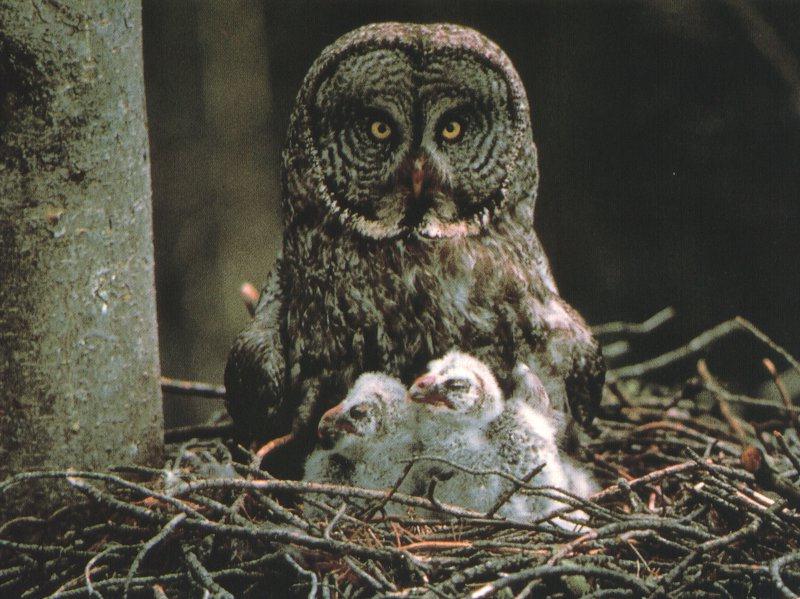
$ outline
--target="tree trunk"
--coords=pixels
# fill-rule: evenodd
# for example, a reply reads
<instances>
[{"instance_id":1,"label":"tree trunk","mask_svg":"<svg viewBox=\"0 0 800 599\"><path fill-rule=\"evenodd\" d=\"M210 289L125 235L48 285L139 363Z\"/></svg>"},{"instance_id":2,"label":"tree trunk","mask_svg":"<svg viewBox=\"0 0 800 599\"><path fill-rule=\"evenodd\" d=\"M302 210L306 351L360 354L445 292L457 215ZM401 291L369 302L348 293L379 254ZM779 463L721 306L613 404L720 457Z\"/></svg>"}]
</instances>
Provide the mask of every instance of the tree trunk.
<instances>
[{"instance_id":1,"label":"tree trunk","mask_svg":"<svg viewBox=\"0 0 800 599\"><path fill-rule=\"evenodd\" d=\"M130 0L68 2L64 0L0 0L0 479L15 471L37 468L102 468L118 462L159 463L163 436L156 329L150 184L142 62L140 1Z\"/></svg>"}]
</instances>

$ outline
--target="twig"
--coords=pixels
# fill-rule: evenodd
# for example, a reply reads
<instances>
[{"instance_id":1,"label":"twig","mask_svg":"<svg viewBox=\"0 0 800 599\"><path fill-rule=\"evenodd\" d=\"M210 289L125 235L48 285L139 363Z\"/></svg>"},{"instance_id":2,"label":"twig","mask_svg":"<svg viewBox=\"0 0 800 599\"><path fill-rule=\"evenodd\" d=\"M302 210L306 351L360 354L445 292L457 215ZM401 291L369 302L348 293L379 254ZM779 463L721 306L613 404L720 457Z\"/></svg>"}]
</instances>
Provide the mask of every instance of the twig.
<instances>
[{"instance_id":1,"label":"twig","mask_svg":"<svg viewBox=\"0 0 800 599\"><path fill-rule=\"evenodd\" d=\"M224 386L189 380L181 380L162 376L160 380L161 382L161 388L163 392L179 395L194 396L198 397L224 399L225 397L225 390Z\"/></svg>"},{"instance_id":2,"label":"twig","mask_svg":"<svg viewBox=\"0 0 800 599\"><path fill-rule=\"evenodd\" d=\"M567 575L574 575L595 576L602 579L609 579L633 589L643 595L648 593L649 589L648 585L634 576L618 571L581 564L561 564L552 566L545 565L527 569L485 585L470 595L471 599L480 599L488 596L504 588L523 582L527 582L532 579L548 576Z\"/></svg>"},{"instance_id":3,"label":"twig","mask_svg":"<svg viewBox=\"0 0 800 599\"><path fill-rule=\"evenodd\" d=\"M789 460L794 468L797 476L800 476L800 459L791 449L788 445L783 435L778 431L773 431L773 434L782 450Z\"/></svg>"},{"instance_id":4,"label":"twig","mask_svg":"<svg viewBox=\"0 0 800 599\"><path fill-rule=\"evenodd\" d=\"M141 563L149 552L176 530L179 526L187 517L185 513L179 513L170 520L162 529L158 534L154 536L145 543L137 554L130 566L123 591L123 598L127 599L130 591L131 583Z\"/></svg>"},{"instance_id":5,"label":"twig","mask_svg":"<svg viewBox=\"0 0 800 599\"><path fill-rule=\"evenodd\" d=\"M407 460L402 460L402 462L413 464L422 461L429 461L442 463L451 467L457 470L473 476L496 476L507 480L519 486L517 488L533 488L526 481L519 479L507 472L492 469L482 470L469 468L447 459L438 456L420 455Z\"/></svg>"},{"instance_id":6,"label":"twig","mask_svg":"<svg viewBox=\"0 0 800 599\"><path fill-rule=\"evenodd\" d=\"M400 549L407 551L426 551L430 550L434 551L444 549L451 549L456 548L471 547L472 543L465 541L421 541L401 546Z\"/></svg>"},{"instance_id":7,"label":"twig","mask_svg":"<svg viewBox=\"0 0 800 599\"><path fill-rule=\"evenodd\" d=\"M286 561L296 572L310 581L310 587L308 595L308 599L314 599L316 596L318 585L317 577L313 572L303 569L294 559L290 554L286 553L284 557Z\"/></svg>"},{"instance_id":8,"label":"twig","mask_svg":"<svg viewBox=\"0 0 800 599\"><path fill-rule=\"evenodd\" d=\"M620 321L601 324L592 326L592 332L598 336L616 334L639 335L650 333L675 317L677 311L672 307L666 307L656 313L641 323L626 322Z\"/></svg>"},{"instance_id":9,"label":"twig","mask_svg":"<svg viewBox=\"0 0 800 599\"><path fill-rule=\"evenodd\" d=\"M384 547L376 548L345 541L321 538L282 527L262 527L224 524L210 521L200 521L190 518L185 521L185 526L199 533L216 534L233 538L259 540L279 543L299 545L309 549L329 552L336 555L352 555L366 559L404 559L409 555L390 547Z\"/></svg>"},{"instance_id":10,"label":"twig","mask_svg":"<svg viewBox=\"0 0 800 599\"><path fill-rule=\"evenodd\" d=\"M91 580L94 567L102 558L110 554L114 554L119 548L111 546L103 550L86 563L83 574L87 593L92 597L102 599L102 595L94 589L92 580ZM67 585L62 585L63 586L50 596L56 598L65 590Z\"/></svg>"},{"instance_id":11,"label":"twig","mask_svg":"<svg viewBox=\"0 0 800 599\"><path fill-rule=\"evenodd\" d=\"M640 377L673 364L694 354L704 349L736 331L744 330L749 332L783 357L800 373L800 363L787 351L773 341L765 334L744 318L738 316L733 319L719 324L695 337L687 344L650 360L608 371L607 375L613 379L631 378Z\"/></svg>"},{"instance_id":12,"label":"twig","mask_svg":"<svg viewBox=\"0 0 800 599\"><path fill-rule=\"evenodd\" d=\"M154 584L152 588L154 597L154 599L169 599L162 586L158 584Z\"/></svg>"},{"instance_id":13,"label":"twig","mask_svg":"<svg viewBox=\"0 0 800 599\"><path fill-rule=\"evenodd\" d=\"M738 455L740 448L734 444L725 442L705 434L679 422L666 420L660 421L653 421L637 426L632 432L637 433L641 433L654 430L663 429L670 430L681 433L690 438L698 440L704 443L716 443L716 446L726 451L732 455Z\"/></svg>"},{"instance_id":14,"label":"twig","mask_svg":"<svg viewBox=\"0 0 800 599\"><path fill-rule=\"evenodd\" d=\"M193 551L189 550L182 546L182 549L186 563L192 576L202 588L212 592L215 598L224 599L234 599L234 596L215 581L212 575L202 564Z\"/></svg>"},{"instance_id":15,"label":"twig","mask_svg":"<svg viewBox=\"0 0 800 599\"><path fill-rule=\"evenodd\" d=\"M510 500L512 496L520 490L521 484L513 483L514 485L500 495L495 503L486 513L485 518L491 518ZM530 471L526 476L521 479L520 483L524 484L529 482L544 469L547 463L541 463Z\"/></svg>"},{"instance_id":16,"label":"twig","mask_svg":"<svg viewBox=\"0 0 800 599\"><path fill-rule=\"evenodd\" d=\"M435 497L435 489L439 481L439 480L434 474L428 482L426 490L426 497L433 507L441 511L444 510L442 506Z\"/></svg>"},{"instance_id":17,"label":"twig","mask_svg":"<svg viewBox=\"0 0 800 599\"><path fill-rule=\"evenodd\" d=\"M786 388L773 362L769 358L765 358L761 361L772 378L780 396L787 413L787 417L800 438L800 415L796 412L792 411L793 406L792 401Z\"/></svg>"},{"instance_id":18,"label":"twig","mask_svg":"<svg viewBox=\"0 0 800 599\"><path fill-rule=\"evenodd\" d=\"M772 561L769 566L770 574L773 582L778 591L787 599L795 599L798 595L785 584L781 576L781 570L786 566L800 561L800 551L795 551L777 558Z\"/></svg>"},{"instance_id":19,"label":"twig","mask_svg":"<svg viewBox=\"0 0 800 599\"><path fill-rule=\"evenodd\" d=\"M720 412L728 423L731 429L742 444L747 443L749 438L739 420L733 413L728 402L725 394L718 392L723 389L721 386L711 374L705 360L701 359L697 361L697 370L706 385L714 394L719 405Z\"/></svg>"},{"instance_id":20,"label":"twig","mask_svg":"<svg viewBox=\"0 0 800 599\"><path fill-rule=\"evenodd\" d=\"M779 354L800 374L800 363L786 350L771 339L764 333L749 321L740 316L736 316L733 320L740 326L751 333L774 351Z\"/></svg>"},{"instance_id":21,"label":"twig","mask_svg":"<svg viewBox=\"0 0 800 599\"><path fill-rule=\"evenodd\" d=\"M548 565L553 565L576 549L581 544L608 536L616 535L626 532L641 530L654 531L671 531L684 537L703 541L712 540L714 536L698 527L688 526L668 518L646 517L641 517L625 521L611 523L598 529L590 531L568 543L548 560Z\"/></svg>"},{"instance_id":22,"label":"twig","mask_svg":"<svg viewBox=\"0 0 800 599\"><path fill-rule=\"evenodd\" d=\"M255 454L255 457L253 463L256 467L261 464L263 458L279 448L291 443L295 438L294 433L288 433L272 440L260 447Z\"/></svg>"},{"instance_id":23,"label":"twig","mask_svg":"<svg viewBox=\"0 0 800 599\"><path fill-rule=\"evenodd\" d=\"M0 525L0 534L4 534L10 529L19 525L30 524L41 526L47 525L48 521L42 518L30 516L23 516L21 517L14 518ZM2 485L0 485L0 493L2 489Z\"/></svg>"},{"instance_id":24,"label":"twig","mask_svg":"<svg viewBox=\"0 0 800 599\"><path fill-rule=\"evenodd\" d=\"M635 488L645 486L676 474L693 470L699 468L698 464L693 461L687 461L660 469L649 473L641 477L626 482L624 487ZM625 488L618 483L600 491L589 497L590 501L597 502L608 499L625 492ZM559 516L574 510L575 508L569 506L564 508L560 508L551 512L547 518L555 516ZM536 521L542 521L542 519Z\"/></svg>"},{"instance_id":25,"label":"twig","mask_svg":"<svg viewBox=\"0 0 800 599\"><path fill-rule=\"evenodd\" d=\"M366 582L369 587L375 592L386 591L386 586L379 581L367 572L353 559L349 557L345 557L345 561L350 569L362 580Z\"/></svg>"},{"instance_id":26,"label":"twig","mask_svg":"<svg viewBox=\"0 0 800 599\"><path fill-rule=\"evenodd\" d=\"M742 452L741 461L744 467L755 476L756 481L765 488L776 492L791 503L795 509L800 509L800 488L784 478L774 471L768 463L761 450L753 446L749 446Z\"/></svg>"},{"instance_id":27,"label":"twig","mask_svg":"<svg viewBox=\"0 0 800 599\"><path fill-rule=\"evenodd\" d=\"M34 473L44 478L65 478L69 484L95 497L104 495L101 491L87 484L81 479L99 480L117 485L132 491L142 497L158 499L189 515L205 521L204 516L177 498L155 491L113 475L93 472L69 471L64 472L52 471ZM15 475L8 480L18 479L19 475ZM149 512L150 516L154 516L153 512ZM145 512L140 512L143 516Z\"/></svg>"},{"instance_id":28,"label":"twig","mask_svg":"<svg viewBox=\"0 0 800 599\"><path fill-rule=\"evenodd\" d=\"M629 352L631 348L630 343L626 340L618 340L610 343L604 343L602 346L602 353L605 359L611 360L623 356ZM536 582L531 584L537 584Z\"/></svg>"},{"instance_id":29,"label":"twig","mask_svg":"<svg viewBox=\"0 0 800 599\"><path fill-rule=\"evenodd\" d=\"M178 427L166 429L164 435L164 439L165 443L177 443L186 441L195 438L199 439L226 438L232 437L235 433L235 426L231 423L221 423L223 424L205 425L197 425Z\"/></svg>"},{"instance_id":30,"label":"twig","mask_svg":"<svg viewBox=\"0 0 800 599\"><path fill-rule=\"evenodd\" d=\"M711 539L702 543L698 547L685 557L669 572L664 576L660 582L659 589L651 595L651 599L654 599L671 586L689 566L706 553L721 548L726 548L736 542L748 537L755 535L759 530L763 522L762 518L757 516L753 516L748 524L736 531L718 538Z\"/></svg>"},{"instance_id":31,"label":"twig","mask_svg":"<svg viewBox=\"0 0 800 599\"><path fill-rule=\"evenodd\" d=\"M331 539L331 534L334 529L336 525L345 513L347 508L347 503L343 501L341 505L333 517L325 528L323 534L323 538L327 539Z\"/></svg>"},{"instance_id":32,"label":"twig","mask_svg":"<svg viewBox=\"0 0 800 599\"><path fill-rule=\"evenodd\" d=\"M384 509L388 503L397 492L399 488L408 476L411 470L415 464L415 460L408 460L403 470L400 475L384 497L376 504L372 507L367 509L363 514L363 518L368 521L372 518L373 515Z\"/></svg>"},{"instance_id":33,"label":"twig","mask_svg":"<svg viewBox=\"0 0 800 599\"><path fill-rule=\"evenodd\" d=\"M782 403L762 398L758 398L729 392L722 386L715 390L708 388L708 391L717 392L724 396L729 403L735 403L750 407L754 407L773 412L779 412L784 415L787 409ZM789 409L792 414L800 413L800 407L792 405Z\"/></svg>"},{"instance_id":34,"label":"twig","mask_svg":"<svg viewBox=\"0 0 800 599\"><path fill-rule=\"evenodd\" d=\"M386 491L307 481L295 481L275 479L259 480L227 479L218 478L194 481L185 483L174 492L176 497L196 492L205 489L219 488L238 489L249 489L278 492L309 493L314 493L332 496L380 500L386 496ZM458 517L475 518L483 518L483 514L453 505L438 503L438 507L428 500L418 497L396 493L392 496L391 501L413 507L428 509L437 509L445 514Z\"/></svg>"},{"instance_id":35,"label":"twig","mask_svg":"<svg viewBox=\"0 0 800 599\"><path fill-rule=\"evenodd\" d=\"M22 543L12 541L5 539L0 539L0 548L5 548L29 555L45 558L52 558L64 556L74 557L80 559L89 559L95 556L93 552L51 545L45 545Z\"/></svg>"}]
</instances>

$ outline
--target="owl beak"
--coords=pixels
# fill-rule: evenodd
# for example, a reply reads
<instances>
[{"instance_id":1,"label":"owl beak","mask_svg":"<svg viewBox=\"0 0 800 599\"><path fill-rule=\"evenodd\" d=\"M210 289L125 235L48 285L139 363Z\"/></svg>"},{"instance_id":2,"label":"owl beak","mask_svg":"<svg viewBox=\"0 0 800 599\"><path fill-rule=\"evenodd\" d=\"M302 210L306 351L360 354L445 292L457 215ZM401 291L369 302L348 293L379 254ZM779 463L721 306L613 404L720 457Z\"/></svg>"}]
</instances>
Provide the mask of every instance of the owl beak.
<instances>
[{"instance_id":1,"label":"owl beak","mask_svg":"<svg viewBox=\"0 0 800 599\"><path fill-rule=\"evenodd\" d=\"M415 200L419 199L422 193L426 176L425 175L425 168L426 158L421 156L414 161L412 169L412 191Z\"/></svg>"}]
</instances>

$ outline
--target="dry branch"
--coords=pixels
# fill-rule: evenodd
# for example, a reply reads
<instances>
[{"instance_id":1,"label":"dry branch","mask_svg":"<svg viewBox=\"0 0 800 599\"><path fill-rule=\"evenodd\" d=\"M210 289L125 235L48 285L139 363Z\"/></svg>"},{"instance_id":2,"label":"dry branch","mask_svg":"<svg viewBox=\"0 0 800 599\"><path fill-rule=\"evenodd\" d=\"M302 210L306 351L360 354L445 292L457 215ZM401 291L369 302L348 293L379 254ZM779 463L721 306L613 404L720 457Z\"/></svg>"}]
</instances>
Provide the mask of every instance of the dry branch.
<instances>
[{"instance_id":1,"label":"dry branch","mask_svg":"<svg viewBox=\"0 0 800 599\"><path fill-rule=\"evenodd\" d=\"M607 376L611 379L639 378L666 367L691 356L703 350L731 334L740 331L747 331L785 359L800 374L800 363L786 350L780 346L754 325L742 317L738 316L732 319L719 324L697 336L684 346L641 363L625 366L609 371Z\"/></svg>"},{"instance_id":2,"label":"dry branch","mask_svg":"<svg viewBox=\"0 0 800 599\"><path fill-rule=\"evenodd\" d=\"M169 393L179 395L223 399L225 396L225 390L224 386L211 384L195 381L177 379L161 376L161 388L164 393Z\"/></svg>"},{"instance_id":3,"label":"dry branch","mask_svg":"<svg viewBox=\"0 0 800 599\"><path fill-rule=\"evenodd\" d=\"M593 326L592 331L596 336L611 335L640 335L650 333L675 317L677 311L672 307L666 307L653 315L646 320L640 323L625 322L621 321L606 323Z\"/></svg>"}]
</instances>

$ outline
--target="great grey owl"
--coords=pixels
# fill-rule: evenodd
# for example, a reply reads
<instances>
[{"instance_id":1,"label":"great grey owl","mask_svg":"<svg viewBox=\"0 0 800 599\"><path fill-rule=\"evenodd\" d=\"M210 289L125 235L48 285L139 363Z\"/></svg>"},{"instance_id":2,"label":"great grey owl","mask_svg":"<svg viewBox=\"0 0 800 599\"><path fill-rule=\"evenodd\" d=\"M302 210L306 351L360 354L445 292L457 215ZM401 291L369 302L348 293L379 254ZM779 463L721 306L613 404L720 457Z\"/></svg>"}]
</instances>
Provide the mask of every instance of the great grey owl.
<instances>
[{"instance_id":1,"label":"great grey owl","mask_svg":"<svg viewBox=\"0 0 800 599\"><path fill-rule=\"evenodd\" d=\"M506 389L514 366L522 360L542 378L554 403L581 422L590 422L600 399L605 370L599 348L582 318L560 297L533 225L538 173L527 100L521 80L507 56L495 44L474 30L447 24L426 25L387 23L368 25L346 35L325 49L310 68L296 99L282 165L284 233L282 252L266 283L253 321L234 342L225 372L228 408L243 439L262 440L291 432L294 448L280 462L308 453L316 423L324 411L341 400L359 375L368 371L386 372L408 383L423 371L427 362L455 347L471 353L490 365Z\"/></svg>"}]
</instances>

